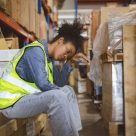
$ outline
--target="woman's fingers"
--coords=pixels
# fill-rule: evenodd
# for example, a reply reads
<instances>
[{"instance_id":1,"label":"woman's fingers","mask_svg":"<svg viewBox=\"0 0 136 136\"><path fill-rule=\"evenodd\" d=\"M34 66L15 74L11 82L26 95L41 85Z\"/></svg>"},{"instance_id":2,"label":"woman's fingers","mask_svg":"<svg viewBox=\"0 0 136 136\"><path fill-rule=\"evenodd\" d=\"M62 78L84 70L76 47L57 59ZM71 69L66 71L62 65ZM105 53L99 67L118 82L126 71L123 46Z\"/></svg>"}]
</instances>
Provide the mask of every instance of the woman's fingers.
<instances>
[{"instance_id":1,"label":"woman's fingers","mask_svg":"<svg viewBox=\"0 0 136 136\"><path fill-rule=\"evenodd\" d=\"M89 59L83 54L82 53L82 58L86 60L88 63L89 61Z\"/></svg>"},{"instance_id":2,"label":"woman's fingers","mask_svg":"<svg viewBox=\"0 0 136 136\"><path fill-rule=\"evenodd\" d=\"M89 61L89 60L83 53L79 53L78 55L77 53L77 57L80 59L83 59L87 61L88 63Z\"/></svg>"},{"instance_id":3,"label":"woman's fingers","mask_svg":"<svg viewBox=\"0 0 136 136\"><path fill-rule=\"evenodd\" d=\"M81 62L85 60L85 61L89 62L89 59L82 53L77 53L73 58L74 61L77 62Z\"/></svg>"}]
</instances>

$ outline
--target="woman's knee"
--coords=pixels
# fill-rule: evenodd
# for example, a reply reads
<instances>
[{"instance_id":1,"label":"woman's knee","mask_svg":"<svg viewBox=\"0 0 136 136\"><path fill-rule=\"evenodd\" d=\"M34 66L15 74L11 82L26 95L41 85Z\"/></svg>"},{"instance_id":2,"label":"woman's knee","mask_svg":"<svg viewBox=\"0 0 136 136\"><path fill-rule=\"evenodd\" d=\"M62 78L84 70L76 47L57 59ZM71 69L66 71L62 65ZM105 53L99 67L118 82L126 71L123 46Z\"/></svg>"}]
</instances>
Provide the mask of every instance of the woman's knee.
<instances>
[{"instance_id":1,"label":"woman's knee","mask_svg":"<svg viewBox=\"0 0 136 136\"><path fill-rule=\"evenodd\" d=\"M69 87L67 84L66 89L68 96L71 95L69 96L76 97L76 95L74 90L70 85Z\"/></svg>"},{"instance_id":2,"label":"woman's knee","mask_svg":"<svg viewBox=\"0 0 136 136\"><path fill-rule=\"evenodd\" d=\"M56 91L54 95L54 99L59 102L62 102L67 100L67 98L65 94L64 93L64 92L57 90L59 91Z\"/></svg>"}]
</instances>

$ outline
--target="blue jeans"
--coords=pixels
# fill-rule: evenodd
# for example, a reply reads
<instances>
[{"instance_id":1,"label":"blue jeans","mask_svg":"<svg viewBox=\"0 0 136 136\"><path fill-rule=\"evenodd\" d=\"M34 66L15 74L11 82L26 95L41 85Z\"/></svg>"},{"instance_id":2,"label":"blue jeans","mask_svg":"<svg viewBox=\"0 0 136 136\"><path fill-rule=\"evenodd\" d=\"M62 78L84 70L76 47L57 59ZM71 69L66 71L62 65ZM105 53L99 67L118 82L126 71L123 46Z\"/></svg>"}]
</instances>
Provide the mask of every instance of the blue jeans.
<instances>
[{"instance_id":1,"label":"blue jeans","mask_svg":"<svg viewBox=\"0 0 136 136\"><path fill-rule=\"evenodd\" d=\"M27 95L22 98L11 107L8 108L3 110L2 112L6 117L11 118L24 118L31 117L37 115L41 113L47 113L49 118L53 135L54 136L79 136L78 131L82 129L81 121L79 111L78 105L77 101L76 96L73 89L69 86L65 86L61 88L57 90L58 89L39 93L37 94L33 94Z\"/></svg>"}]
</instances>

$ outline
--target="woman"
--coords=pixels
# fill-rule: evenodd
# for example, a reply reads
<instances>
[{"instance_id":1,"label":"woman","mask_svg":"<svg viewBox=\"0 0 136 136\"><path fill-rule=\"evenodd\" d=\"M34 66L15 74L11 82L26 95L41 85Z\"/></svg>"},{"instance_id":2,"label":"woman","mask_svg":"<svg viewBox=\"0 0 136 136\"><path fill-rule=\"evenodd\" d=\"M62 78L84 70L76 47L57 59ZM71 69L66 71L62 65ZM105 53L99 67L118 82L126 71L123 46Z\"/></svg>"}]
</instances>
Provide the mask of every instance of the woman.
<instances>
[{"instance_id":1,"label":"woman","mask_svg":"<svg viewBox=\"0 0 136 136\"><path fill-rule=\"evenodd\" d=\"M24 118L31 117L37 115L41 113L47 113L49 117L53 134L53 136L78 136L78 131L82 128L81 123L78 106L75 94L72 88L64 85L67 83L68 76L71 70L70 64L72 60L76 60L82 58L87 60L85 56L80 53L76 55L77 51L81 46L83 42L83 37L80 35L82 31L82 26L77 20L72 24L68 24L66 23L61 26L58 31L58 35L48 44L45 40L40 41L36 41L26 46L19 51L9 63L4 71L2 76L0 80L0 108L2 112L6 117L11 118ZM53 60L64 61L68 62L63 65L63 69L59 72L53 65Z\"/></svg>"}]
</instances>

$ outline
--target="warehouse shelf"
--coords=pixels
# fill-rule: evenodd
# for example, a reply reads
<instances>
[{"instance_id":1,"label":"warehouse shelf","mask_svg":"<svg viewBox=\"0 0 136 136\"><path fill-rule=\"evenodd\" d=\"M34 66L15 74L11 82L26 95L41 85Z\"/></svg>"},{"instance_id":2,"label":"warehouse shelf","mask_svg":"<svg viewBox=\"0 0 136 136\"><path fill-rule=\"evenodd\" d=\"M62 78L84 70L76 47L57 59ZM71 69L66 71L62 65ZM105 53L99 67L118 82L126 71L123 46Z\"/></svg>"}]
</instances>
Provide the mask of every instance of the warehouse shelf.
<instances>
[{"instance_id":1,"label":"warehouse shelf","mask_svg":"<svg viewBox=\"0 0 136 136\"><path fill-rule=\"evenodd\" d=\"M27 39L30 39L28 40L33 41L37 39L36 36L27 30L25 29L13 19L4 13L5 12L0 11L0 22L2 22L6 25L12 29L17 33L21 35Z\"/></svg>"},{"instance_id":2,"label":"warehouse shelf","mask_svg":"<svg viewBox=\"0 0 136 136\"><path fill-rule=\"evenodd\" d=\"M92 3L96 4L103 3L112 2L125 3L123 4L127 3L127 0L102 0L104 1L100 0L78 0L78 3L81 4L92 4Z\"/></svg>"}]
</instances>

